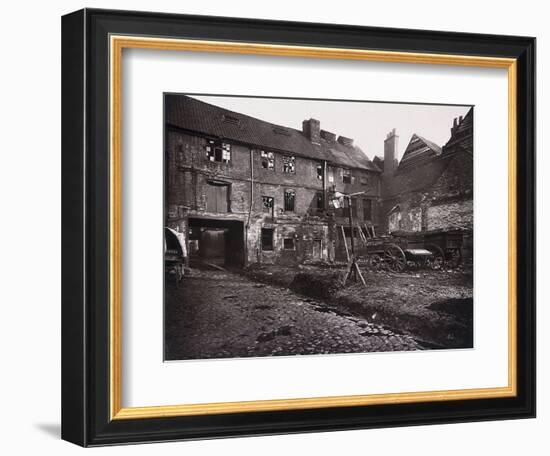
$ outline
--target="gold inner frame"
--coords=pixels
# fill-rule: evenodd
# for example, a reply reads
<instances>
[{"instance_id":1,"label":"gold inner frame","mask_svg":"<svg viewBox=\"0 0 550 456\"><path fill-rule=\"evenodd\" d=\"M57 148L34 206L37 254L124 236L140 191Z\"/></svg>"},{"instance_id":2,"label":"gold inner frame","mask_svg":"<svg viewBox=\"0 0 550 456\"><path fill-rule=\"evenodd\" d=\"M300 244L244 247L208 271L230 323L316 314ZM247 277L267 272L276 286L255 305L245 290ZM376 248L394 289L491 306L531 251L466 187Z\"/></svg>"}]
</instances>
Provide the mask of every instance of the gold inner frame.
<instances>
[{"instance_id":1,"label":"gold inner frame","mask_svg":"<svg viewBox=\"0 0 550 456\"><path fill-rule=\"evenodd\" d=\"M516 192L517 172L517 150L516 131L517 109L517 63L516 59L475 56L398 52L247 43L111 35L110 40L110 267L110 410L111 419L151 418L248 412L290 410L383 404L511 397L517 395L517 339L516 330L517 308L517 196ZM215 403L185 404L168 406L122 407L122 335L122 257L121 253L122 217L121 197L122 183L121 109L122 83L122 50L128 48L182 51L280 56L325 59L356 60L479 67L507 69L508 75L508 271L508 385L504 387L381 394L284 399Z\"/></svg>"}]
</instances>

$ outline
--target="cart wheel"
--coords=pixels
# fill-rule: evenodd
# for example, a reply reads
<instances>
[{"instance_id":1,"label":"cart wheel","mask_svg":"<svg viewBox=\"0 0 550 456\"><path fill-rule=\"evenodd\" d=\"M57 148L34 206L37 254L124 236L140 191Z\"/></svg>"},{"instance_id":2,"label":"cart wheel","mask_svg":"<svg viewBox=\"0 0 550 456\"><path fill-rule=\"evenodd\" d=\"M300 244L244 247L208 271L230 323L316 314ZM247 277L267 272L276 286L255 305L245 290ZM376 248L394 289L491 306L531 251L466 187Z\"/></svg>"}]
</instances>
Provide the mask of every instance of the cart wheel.
<instances>
[{"instance_id":1,"label":"cart wheel","mask_svg":"<svg viewBox=\"0 0 550 456\"><path fill-rule=\"evenodd\" d=\"M460 266L462 262L462 257L461 250L459 249L451 249L447 251L447 258L448 258L447 262L449 267L452 268L456 268Z\"/></svg>"},{"instance_id":2,"label":"cart wheel","mask_svg":"<svg viewBox=\"0 0 550 456\"><path fill-rule=\"evenodd\" d=\"M369 265L371 270L373 270L378 271L382 269L384 261L381 255L374 253L376 254L371 254L369 257Z\"/></svg>"},{"instance_id":3,"label":"cart wheel","mask_svg":"<svg viewBox=\"0 0 550 456\"><path fill-rule=\"evenodd\" d=\"M428 244L424 247L428 250L433 254L432 258L428 260L427 264L430 269L435 270L440 270L444 268L445 264L445 255L443 250L438 245L434 244Z\"/></svg>"},{"instance_id":4,"label":"cart wheel","mask_svg":"<svg viewBox=\"0 0 550 456\"><path fill-rule=\"evenodd\" d=\"M395 244L390 244L384 252L384 261L387 266L391 271L396 272L402 272L405 268L407 264L405 254L399 246Z\"/></svg>"}]
</instances>

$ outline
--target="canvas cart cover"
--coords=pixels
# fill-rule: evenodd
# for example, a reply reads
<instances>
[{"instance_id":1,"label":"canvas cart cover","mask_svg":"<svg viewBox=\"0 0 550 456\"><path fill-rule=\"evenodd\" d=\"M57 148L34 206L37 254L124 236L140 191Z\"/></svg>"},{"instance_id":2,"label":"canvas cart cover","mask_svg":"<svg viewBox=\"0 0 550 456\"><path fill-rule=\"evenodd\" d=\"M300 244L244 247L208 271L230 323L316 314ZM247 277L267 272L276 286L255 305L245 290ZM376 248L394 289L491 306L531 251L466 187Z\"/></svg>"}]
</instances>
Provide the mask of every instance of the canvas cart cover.
<instances>
[{"instance_id":1,"label":"canvas cart cover","mask_svg":"<svg viewBox=\"0 0 550 456\"><path fill-rule=\"evenodd\" d=\"M170 251L176 251L180 256L187 257L186 245L183 233L178 232L170 228L165 227L165 237L164 235L165 244L164 242L165 252Z\"/></svg>"}]
</instances>

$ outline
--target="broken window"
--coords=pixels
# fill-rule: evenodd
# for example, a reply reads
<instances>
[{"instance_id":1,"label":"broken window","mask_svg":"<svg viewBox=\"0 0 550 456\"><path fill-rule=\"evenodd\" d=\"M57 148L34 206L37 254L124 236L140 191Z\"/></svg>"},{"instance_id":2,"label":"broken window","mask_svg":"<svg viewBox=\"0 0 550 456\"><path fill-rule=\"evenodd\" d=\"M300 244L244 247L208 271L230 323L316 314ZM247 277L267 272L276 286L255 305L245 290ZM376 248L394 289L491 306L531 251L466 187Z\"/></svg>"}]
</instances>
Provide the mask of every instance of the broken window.
<instances>
[{"instance_id":1,"label":"broken window","mask_svg":"<svg viewBox=\"0 0 550 456\"><path fill-rule=\"evenodd\" d=\"M294 212L295 208L295 199L296 195L294 190L285 190L284 195L284 211Z\"/></svg>"},{"instance_id":2,"label":"broken window","mask_svg":"<svg viewBox=\"0 0 550 456\"><path fill-rule=\"evenodd\" d=\"M270 251L273 250L273 239L274 229L272 228L262 228L261 231L261 244L262 250L266 250Z\"/></svg>"},{"instance_id":3,"label":"broken window","mask_svg":"<svg viewBox=\"0 0 550 456\"><path fill-rule=\"evenodd\" d=\"M368 199L364 199L363 202L363 219L366 221L371 221L372 219L372 200Z\"/></svg>"},{"instance_id":4,"label":"broken window","mask_svg":"<svg viewBox=\"0 0 550 456\"><path fill-rule=\"evenodd\" d=\"M284 156L283 159L283 172L286 173L294 174L295 172L295 157L293 156Z\"/></svg>"},{"instance_id":5,"label":"broken window","mask_svg":"<svg viewBox=\"0 0 550 456\"><path fill-rule=\"evenodd\" d=\"M343 169L342 172L342 182L347 184L351 184L352 183L352 179L351 170L345 169Z\"/></svg>"},{"instance_id":6,"label":"broken window","mask_svg":"<svg viewBox=\"0 0 550 456\"><path fill-rule=\"evenodd\" d=\"M284 238L283 242L283 246L284 250L293 250L295 249L295 245L294 238Z\"/></svg>"},{"instance_id":7,"label":"broken window","mask_svg":"<svg viewBox=\"0 0 550 456\"><path fill-rule=\"evenodd\" d=\"M231 145L220 141L209 140L206 146L206 152L208 161L217 162L228 163L231 158Z\"/></svg>"},{"instance_id":8,"label":"broken window","mask_svg":"<svg viewBox=\"0 0 550 456\"><path fill-rule=\"evenodd\" d=\"M316 195L316 208L319 210L323 210L324 208L324 196L323 192L317 192Z\"/></svg>"},{"instance_id":9,"label":"broken window","mask_svg":"<svg viewBox=\"0 0 550 456\"><path fill-rule=\"evenodd\" d=\"M274 153L272 152L267 152L262 150L260 153L261 157L261 164L263 169L271 170L275 170L274 159Z\"/></svg>"},{"instance_id":10,"label":"broken window","mask_svg":"<svg viewBox=\"0 0 550 456\"><path fill-rule=\"evenodd\" d=\"M317 165L316 169L317 173L317 179L319 180L323 180L323 165Z\"/></svg>"},{"instance_id":11,"label":"broken window","mask_svg":"<svg viewBox=\"0 0 550 456\"><path fill-rule=\"evenodd\" d=\"M273 215L274 202L274 198L272 197L266 196L262 196L262 211L269 214Z\"/></svg>"}]
</instances>

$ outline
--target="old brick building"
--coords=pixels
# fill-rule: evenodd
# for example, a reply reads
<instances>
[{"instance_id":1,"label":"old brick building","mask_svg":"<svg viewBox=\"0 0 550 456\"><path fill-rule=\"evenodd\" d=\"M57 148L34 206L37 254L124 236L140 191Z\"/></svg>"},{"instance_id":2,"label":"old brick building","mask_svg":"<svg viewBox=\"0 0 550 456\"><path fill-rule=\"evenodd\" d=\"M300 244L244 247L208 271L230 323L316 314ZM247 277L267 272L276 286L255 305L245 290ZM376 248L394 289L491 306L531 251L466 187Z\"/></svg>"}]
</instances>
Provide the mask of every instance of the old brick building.
<instances>
[{"instance_id":1,"label":"old brick building","mask_svg":"<svg viewBox=\"0 0 550 456\"><path fill-rule=\"evenodd\" d=\"M473 109L463 117L455 118L451 131L451 136L443 148L416 134L412 136L400 162L396 161L396 154L398 138L395 131L388 134L384 146L384 159L376 157L373 162L383 170L381 181L383 202L380 206L380 215L381 229L391 233L402 231L410 232L461 231L464 237L464 248L463 255L467 258L471 256L473 221Z\"/></svg>"},{"instance_id":2,"label":"old brick building","mask_svg":"<svg viewBox=\"0 0 550 456\"><path fill-rule=\"evenodd\" d=\"M347 226L347 208L334 210L328 202L333 191L347 193L363 192L352 201L351 209L357 220L372 225L378 224L379 204L381 200L380 170L350 139L321 129L319 120L305 119L301 130L273 124L181 95L165 95L165 179L166 225L184 234L190 255L207 261L239 266L257 262L301 262L309 260L331 260L342 256L340 227Z\"/></svg>"}]
</instances>

